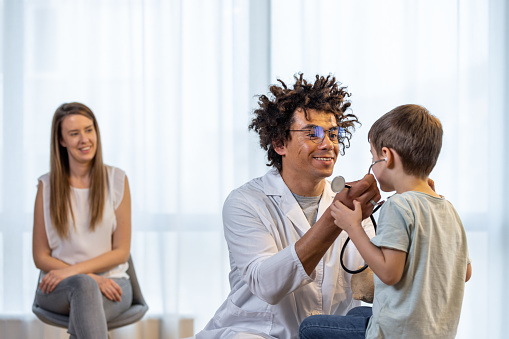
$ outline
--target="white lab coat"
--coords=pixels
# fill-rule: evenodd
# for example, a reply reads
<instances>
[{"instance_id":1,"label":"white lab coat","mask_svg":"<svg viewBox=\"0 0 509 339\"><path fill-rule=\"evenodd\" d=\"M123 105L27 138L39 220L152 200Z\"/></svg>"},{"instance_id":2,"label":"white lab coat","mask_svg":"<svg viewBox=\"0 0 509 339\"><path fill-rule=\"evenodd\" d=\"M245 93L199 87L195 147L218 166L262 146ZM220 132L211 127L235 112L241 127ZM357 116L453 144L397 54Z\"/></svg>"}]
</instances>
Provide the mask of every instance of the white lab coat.
<instances>
[{"instance_id":1,"label":"white lab coat","mask_svg":"<svg viewBox=\"0 0 509 339\"><path fill-rule=\"evenodd\" d=\"M299 325L306 317L316 314L331 314L344 315L351 308L360 305L359 301L353 300L350 285L350 275L341 268L340 261L341 248L347 237L347 233L343 231L326 253L310 276L307 275L295 251L295 244L310 228L308 221L299 205L277 170L273 169L263 177L254 179L232 192L225 201L223 212L224 231L229 250L231 271L229 276L231 291L226 300L203 330L197 335L197 339L232 338L239 332L253 333L265 338L278 338L283 339L298 338ZM350 241L345 253L344 262L347 267L354 269L364 264L362 259ZM318 219L332 202L335 195L327 181L319 206ZM374 229L368 218L363 225L370 237L374 236Z\"/></svg>"}]
</instances>

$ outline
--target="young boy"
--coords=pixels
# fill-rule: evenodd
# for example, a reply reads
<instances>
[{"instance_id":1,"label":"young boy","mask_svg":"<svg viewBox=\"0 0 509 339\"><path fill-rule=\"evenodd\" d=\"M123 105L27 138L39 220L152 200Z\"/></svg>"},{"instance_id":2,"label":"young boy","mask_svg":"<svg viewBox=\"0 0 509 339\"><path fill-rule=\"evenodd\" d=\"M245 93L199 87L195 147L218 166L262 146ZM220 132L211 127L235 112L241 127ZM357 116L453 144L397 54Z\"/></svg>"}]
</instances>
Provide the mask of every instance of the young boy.
<instances>
[{"instance_id":1,"label":"young boy","mask_svg":"<svg viewBox=\"0 0 509 339\"><path fill-rule=\"evenodd\" d=\"M377 235L370 240L361 226L361 209L358 202L354 202L355 210L350 209L338 201L330 207L337 226L346 231L364 259L374 272L375 292L372 310L368 307L353 309L347 316L316 316L308 318L300 325L300 339L340 338L455 338L460 315L465 283L471 277L471 266L468 256L466 235L460 219L453 206L428 185L428 176L435 165L441 149L443 131L439 120L419 105L402 105L390 111L375 122L368 133L373 161L371 168L381 188L385 192L397 191L382 206L378 223Z\"/></svg>"}]
</instances>

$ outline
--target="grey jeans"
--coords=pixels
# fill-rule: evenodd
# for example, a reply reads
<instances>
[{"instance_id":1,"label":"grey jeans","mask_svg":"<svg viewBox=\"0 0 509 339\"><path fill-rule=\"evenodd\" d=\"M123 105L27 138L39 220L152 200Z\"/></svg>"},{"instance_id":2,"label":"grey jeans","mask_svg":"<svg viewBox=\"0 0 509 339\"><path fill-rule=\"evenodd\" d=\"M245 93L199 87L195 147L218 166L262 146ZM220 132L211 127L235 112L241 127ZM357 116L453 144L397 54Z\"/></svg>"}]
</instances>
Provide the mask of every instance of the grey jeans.
<instances>
[{"instance_id":1,"label":"grey jeans","mask_svg":"<svg viewBox=\"0 0 509 339\"><path fill-rule=\"evenodd\" d=\"M107 328L107 321L112 320L129 308L132 303L132 289L130 280L121 278L117 279L112 279L122 288L122 296L120 302L115 302L108 299L102 294L97 283L90 276L83 274L79 274L67 278L61 281L52 292L47 294L37 289L36 296L37 302L42 308L55 313L69 315L69 321L68 332L71 339L105 339L108 337Z\"/></svg>"}]
</instances>

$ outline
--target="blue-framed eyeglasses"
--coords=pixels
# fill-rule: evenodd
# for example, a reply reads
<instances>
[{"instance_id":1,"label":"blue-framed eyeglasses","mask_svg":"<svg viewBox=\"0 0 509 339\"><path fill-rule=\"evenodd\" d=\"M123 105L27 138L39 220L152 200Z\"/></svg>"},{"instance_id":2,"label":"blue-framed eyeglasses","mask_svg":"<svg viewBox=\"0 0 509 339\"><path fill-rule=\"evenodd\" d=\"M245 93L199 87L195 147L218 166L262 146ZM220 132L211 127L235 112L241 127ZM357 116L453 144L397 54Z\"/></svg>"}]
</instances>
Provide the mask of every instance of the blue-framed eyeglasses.
<instances>
[{"instance_id":1,"label":"blue-framed eyeglasses","mask_svg":"<svg viewBox=\"0 0 509 339\"><path fill-rule=\"evenodd\" d=\"M346 134L345 130L341 127L338 126L330 128L329 130L325 130L320 126L313 126L309 129L293 130L288 130L291 131L309 132L308 136L310 137L310 140L316 144L322 144L325 137L325 132L328 132L329 140L333 143L338 145L339 141L345 138Z\"/></svg>"}]
</instances>

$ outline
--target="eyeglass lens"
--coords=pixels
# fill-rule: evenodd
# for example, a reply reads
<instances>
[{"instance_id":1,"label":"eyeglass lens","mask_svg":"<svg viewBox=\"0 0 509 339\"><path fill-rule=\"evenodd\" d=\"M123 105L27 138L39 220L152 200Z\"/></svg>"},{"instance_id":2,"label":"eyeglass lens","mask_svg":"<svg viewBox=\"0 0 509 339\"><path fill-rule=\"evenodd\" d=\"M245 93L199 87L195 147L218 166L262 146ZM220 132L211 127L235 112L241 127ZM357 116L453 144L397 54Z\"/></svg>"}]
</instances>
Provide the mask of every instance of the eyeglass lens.
<instances>
[{"instance_id":1,"label":"eyeglass lens","mask_svg":"<svg viewBox=\"0 0 509 339\"><path fill-rule=\"evenodd\" d=\"M325 135L325 130L320 126L314 126L311 131L310 136L311 140L316 143L322 143L324 139ZM329 135L329 139L334 143L338 143L340 139L344 138L345 132L343 128L339 127L334 127L326 131L330 134Z\"/></svg>"}]
</instances>

